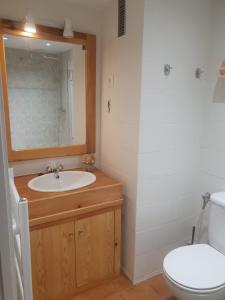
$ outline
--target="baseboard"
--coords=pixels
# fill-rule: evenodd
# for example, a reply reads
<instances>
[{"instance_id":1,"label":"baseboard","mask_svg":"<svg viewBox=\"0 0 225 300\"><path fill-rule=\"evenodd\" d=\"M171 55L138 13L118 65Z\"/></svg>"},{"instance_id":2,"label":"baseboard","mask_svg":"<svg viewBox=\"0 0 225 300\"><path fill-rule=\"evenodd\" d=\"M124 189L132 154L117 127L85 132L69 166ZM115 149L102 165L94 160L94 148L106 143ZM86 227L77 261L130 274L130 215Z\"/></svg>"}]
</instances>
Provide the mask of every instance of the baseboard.
<instances>
[{"instance_id":1,"label":"baseboard","mask_svg":"<svg viewBox=\"0 0 225 300\"><path fill-rule=\"evenodd\" d=\"M151 278L160 274L162 274L162 270L157 270L153 272L144 276L138 278L134 278L134 280L132 281L134 285L138 284Z\"/></svg>"},{"instance_id":2,"label":"baseboard","mask_svg":"<svg viewBox=\"0 0 225 300\"><path fill-rule=\"evenodd\" d=\"M122 266L121 269L122 273L124 273L127 278L133 283L131 284L134 284L133 280L133 276L127 271L125 267Z\"/></svg>"}]
</instances>

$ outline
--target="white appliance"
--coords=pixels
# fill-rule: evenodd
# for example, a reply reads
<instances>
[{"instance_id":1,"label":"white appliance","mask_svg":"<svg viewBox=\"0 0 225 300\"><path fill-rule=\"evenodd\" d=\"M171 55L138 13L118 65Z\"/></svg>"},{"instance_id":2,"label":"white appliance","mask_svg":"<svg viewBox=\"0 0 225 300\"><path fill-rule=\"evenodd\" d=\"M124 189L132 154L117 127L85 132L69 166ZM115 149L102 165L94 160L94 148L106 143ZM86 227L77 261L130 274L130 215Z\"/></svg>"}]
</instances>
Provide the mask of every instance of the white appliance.
<instances>
[{"instance_id":1,"label":"white appliance","mask_svg":"<svg viewBox=\"0 0 225 300\"><path fill-rule=\"evenodd\" d=\"M13 229L14 245L14 254L16 270L17 287L18 295L18 300L33 300L32 287L31 267L30 244L29 224L28 207L28 203L27 199L21 199L17 191L16 187L14 183L13 171L11 168L9 171L9 182L11 205L11 209Z\"/></svg>"},{"instance_id":2,"label":"white appliance","mask_svg":"<svg viewBox=\"0 0 225 300\"><path fill-rule=\"evenodd\" d=\"M11 214L10 201L8 173L8 166L6 150L5 144L6 146L5 128L3 108L2 98L1 71L0 74L0 299L7 300L17 300L17 288L15 272L14 252L13 243L13 234ZM1 39L0 43L2 43Z\"/></svg>"},{"instance_id":3,"label":"white appliance","mask_svg":"<svg viewBox=\"0 0 225 300\"><path fill-rule=\"evenodd\" d=\"M208 244L199 244L181 247L172 251L165 257L163 265L164 273L165 278L173 293L179 300L195 300L199 299L204 300L225 300L225 192L212 194L210 200L208 234L209 237Z\"/></svg>"},{"instance_id":4,"label":"white appliance","mask_svg":"<svg viewBox=\"0 0 225 300\"><path fill-rule=\"evenodd\" d=\"M6 149L5 122L4 117L2 96L1 73L0 71L0 300L32 300L32 291L31 274L29 232L28 216L27 201L21 201L15 187L11 170L11 174L9 177L8 164ZM0 37L0 52L3 50L2 37Z\"/></svg>"}]
</instances>

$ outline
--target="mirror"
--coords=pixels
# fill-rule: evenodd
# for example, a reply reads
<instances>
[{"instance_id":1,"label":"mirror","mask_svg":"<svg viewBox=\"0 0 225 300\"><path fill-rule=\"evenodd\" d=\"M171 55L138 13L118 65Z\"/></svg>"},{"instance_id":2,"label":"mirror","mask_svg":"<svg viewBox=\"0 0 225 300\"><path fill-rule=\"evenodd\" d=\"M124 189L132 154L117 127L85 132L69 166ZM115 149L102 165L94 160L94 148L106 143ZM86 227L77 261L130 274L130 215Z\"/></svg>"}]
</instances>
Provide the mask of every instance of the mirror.
<instances>
[{"instance_id":1,"label":"mirror","mask_svg":"<svg viewBox=\"0 0 225 300\"><path fill-rule=\"evenodd\" d=\"M17 150L54 147L85 144L86 140L86 110L85 71L85 48L81 45L76 44L14 36L10 35L4 35L7 78L9 111L12 149Z\"/></svg>"},{"instance_id":2,"label":"mirror","mask_svg":"<svg viewBox=\"0 0 225 300\"><path fill-rule=\"evenodd\" d=\"M78 155L95 152L96 138L96 36L91 34L75 32L73 38L64 38L62 29L37 24L37 33L30 33L24 32L24 23L12 20L0 19L0 65L2 76L2 83L8 153L9 161L15 161Z\"/></svg>"}]
</instances>

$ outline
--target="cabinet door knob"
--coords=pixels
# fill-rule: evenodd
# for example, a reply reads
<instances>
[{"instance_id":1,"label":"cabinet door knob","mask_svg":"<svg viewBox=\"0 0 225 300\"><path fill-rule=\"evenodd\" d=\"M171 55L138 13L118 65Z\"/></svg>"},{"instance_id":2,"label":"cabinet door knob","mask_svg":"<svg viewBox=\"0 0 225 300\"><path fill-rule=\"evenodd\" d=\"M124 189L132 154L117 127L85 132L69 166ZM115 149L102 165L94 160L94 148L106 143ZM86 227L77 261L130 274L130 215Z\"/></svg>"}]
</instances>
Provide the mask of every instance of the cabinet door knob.
<instances>
[{"instance_id":1,"label":"cabinet door knob","mask_svg":"<svg viewBox=\"0 0 225 300\"><path fill-rule=\"evenodd\" d=\"M68 234L69 238L73 238L74 237L74 233L70 233Z\"/></svg>"},{"instance_id":2,"label":"cabinet door knob","mask_svg":"<svg viewBox=\"0 0 225 300\"><path fill-rule=\"evenodd\" d=\"M83 236L84 232L83 230L78 230L78 237L79 239Z\"/></svg>"}]
</instances>

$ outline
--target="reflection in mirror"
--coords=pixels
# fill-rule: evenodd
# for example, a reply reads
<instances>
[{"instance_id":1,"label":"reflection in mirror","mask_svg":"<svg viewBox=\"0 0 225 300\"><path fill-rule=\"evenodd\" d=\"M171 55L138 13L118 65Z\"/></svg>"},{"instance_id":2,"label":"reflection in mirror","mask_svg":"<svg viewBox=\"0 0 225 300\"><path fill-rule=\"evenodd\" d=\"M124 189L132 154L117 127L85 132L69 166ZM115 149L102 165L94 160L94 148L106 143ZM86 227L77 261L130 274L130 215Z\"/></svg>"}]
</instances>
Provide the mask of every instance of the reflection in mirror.
<instances>
[{"instance_id":1,"label":"reflection in mirror","mask_svg":"<svg viewBox=\"0 0 225 300\"><path fill-rule=\"evenodd\" d=\"M86 143L86 122L85 118L86 114L85 75L85 51L81 45L34 39L23 37L17 37L8 35L4 37L5 43L5 48L7 68L7 76L10 118L11 136L12 148L16 150L84 144Z\"/></svg>"}]
</instances>

